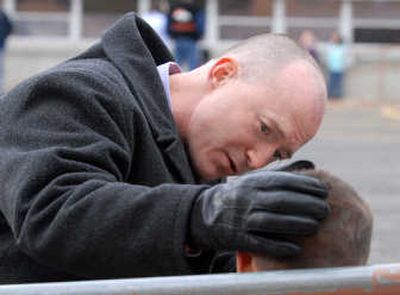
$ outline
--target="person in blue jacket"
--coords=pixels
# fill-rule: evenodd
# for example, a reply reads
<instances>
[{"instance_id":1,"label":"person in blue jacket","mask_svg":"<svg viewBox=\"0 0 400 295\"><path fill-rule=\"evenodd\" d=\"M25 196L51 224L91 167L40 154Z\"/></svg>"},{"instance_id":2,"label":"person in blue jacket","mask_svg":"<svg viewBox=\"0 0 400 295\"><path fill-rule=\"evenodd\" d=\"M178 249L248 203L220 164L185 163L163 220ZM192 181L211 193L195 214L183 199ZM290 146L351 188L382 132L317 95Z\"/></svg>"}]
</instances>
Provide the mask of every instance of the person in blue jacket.
<instances>
[{"instance_id":1,"label":"person in blue jacket","mask_svg":"<svg viewBox=\"0 0 400 295\"><path fill-rule=\"evenodd\" d=\"M336 31L330 36L330 41L327 47L326 60L326 65L328 73L328 95L329 99L341 99L344 95L344 86L345 74L347 66L347 53L346 46L343 41L340 35Z\"/></svg>"}]
</instances>

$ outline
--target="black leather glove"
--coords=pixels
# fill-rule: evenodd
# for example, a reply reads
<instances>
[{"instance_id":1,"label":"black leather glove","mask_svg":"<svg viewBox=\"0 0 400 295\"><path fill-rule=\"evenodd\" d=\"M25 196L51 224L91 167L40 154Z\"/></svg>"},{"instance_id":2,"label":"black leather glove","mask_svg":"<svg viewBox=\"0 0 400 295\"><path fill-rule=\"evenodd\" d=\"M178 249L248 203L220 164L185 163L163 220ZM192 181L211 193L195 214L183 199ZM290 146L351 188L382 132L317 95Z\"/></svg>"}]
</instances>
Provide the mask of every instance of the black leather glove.
<instances>
[{"instance_id":1,"label":"black leather glove","mask_svg":"<svg viewBox=\"0 0 400 295\"><path fill-rule=\"evenodd\" d=\"M230 182L217 185L203 191L196 200L192 209L189 233L189 243L193 248L219 250L239 250L251 252L268 254L274 256L285 256L298 254L301 250L296 243L289 241L290 237L308 235L316 232L320 221L328 215L329 207L325 200L327 195L327 188L316 178L279 171L270 171L263 169L241 176Z\"/></svg>"},{"instance_id":2,"label":"black leather glove","mask_svg":"<svg viewBox=\"0 0 400 295\"><path fill-rule=\"evenodd\" d=\"M284 161L283 163L279 162L275 162L270 165L274 165L272 166L268 166L266 169L270 171L284 171L289 172L303 170L307 170L316 169L315 165L312 161L306 160L298 160L294 161Z\"/></svg>"}]
</instances>

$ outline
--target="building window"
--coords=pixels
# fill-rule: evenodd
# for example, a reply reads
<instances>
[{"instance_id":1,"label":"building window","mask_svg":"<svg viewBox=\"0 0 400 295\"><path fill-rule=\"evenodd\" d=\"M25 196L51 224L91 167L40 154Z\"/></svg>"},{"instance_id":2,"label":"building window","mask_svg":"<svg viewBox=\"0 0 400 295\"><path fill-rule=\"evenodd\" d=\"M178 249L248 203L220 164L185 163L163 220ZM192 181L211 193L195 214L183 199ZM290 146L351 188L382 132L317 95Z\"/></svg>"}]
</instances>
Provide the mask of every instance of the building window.
<instances>
[{"instance_id":1,"label":"building window","mask_svg":"<svg viewBox=\"0 0 400 295\"><path fill-rule=\"evenodd\" d=\"M323 0L325 1L317 0L291 0L287 1L286 0L287 14L290 18L292 16L297 17L337 17L341 1L337 0Z\"/></svg>"},{"instance_id":2,"label":"building window","mask_svg":"<svg viewBox=\"0 0 400 295\"><path fill-rule=\"evenodd\" d=\"M317 40L322 41L328 40L333 31L337 31L339 13L340 9L341 1L337 0L326 0L322 1L318 0L298 0L294 1L286 1L288 32L289 36L297 40L303 31L310 30L315 36Z\"/></svg>"},{"instance_id":3,"label":"building window","mask_svg":"<svg viewBox=\"0 0 400 295\"><path fill-rule=\"evenodd\" d=\"M271 29L270 24L270 18L272 11L272 0L253 0L249 1L243 0L219 0L220 30L220 35L221 39L230 39L234 40L247 38L257 34L270 32Z\"/></svg>"},{"instance_id":4,"label":"building window","mask_svg":"<svg viewBox=\"0 0 400 295\"><path fill-rule=\"evenodd\" d=\"M400 12L400 3L396 1L355 1L352 3L353 7L353 14L355 18L366 18L375 19L379 18L384 19L395 19L399 18Z\"/></svg>"},{"instance_id":5,"label":"building window","mask_svg":"<svg viewBox=\"0 0 400 295\"><path fill-rule=\"evenodd\" d=\"M400 21L399 17L400 13L400 3L392 1L391 2L385 1L375 1L373 2L353 2L354 30L354 41L357 43L400 43Z\"/></svg>"},{"instance_id":6,"label":"building window","mask_svg":"<svg viewBox=\"0 0 400 295\"><path fill-rule=\"evenodd\" d=\"M70 0L17 0L16 3L16 7L17 11L21 11L48 12L65 12L69 10Z\"/></svg>"},{"instance_id":7,"label":"building window","mask_svg":"<svg viewBox=\"0 0 400 295\"><path fill-rule=\"evenodd\" d=\"M102 32L112 25L112 23L118 19L119 17L128 12L137 10L137 1L115 0L111 1L107 0L81 0L84 2L83 29L82 34L84 38L97 38L101 36Z\"/></svg>"},{"instance_id":8,"label":"building window","mask_svg":"<svg viewBox=\"0 0 400 295\"><path fill-rule=\"evenodd\" d=\"M16 9L17 13L14 19L14 28L13 32L15 35L30 36L65 36L68 34L69 24L69 20L68 16L69 14L70 0L16 0Z\"/></svg>"}]
</instances>

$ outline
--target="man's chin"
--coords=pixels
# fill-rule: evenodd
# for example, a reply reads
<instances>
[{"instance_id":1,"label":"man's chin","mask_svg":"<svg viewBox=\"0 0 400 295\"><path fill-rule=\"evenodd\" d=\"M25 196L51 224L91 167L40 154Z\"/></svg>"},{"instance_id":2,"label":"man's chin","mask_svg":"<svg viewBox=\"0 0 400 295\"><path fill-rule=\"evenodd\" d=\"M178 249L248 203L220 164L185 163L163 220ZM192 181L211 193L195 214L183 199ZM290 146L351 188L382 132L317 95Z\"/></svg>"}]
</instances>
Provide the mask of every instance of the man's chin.
<instances>
[{"instance_id":1,"label":"man's chin","mask_svg":"<svg viewBox=\"0 0 400 295\"><path fill-rule=\"evenodd\" d=\"M221 174L219 170L218 172L215 168L213 169L206 169L206 167L201 167L198 169L199 173L198 174L203 182L210 182L215 181L220 179L225 176Z\"/></svg>"},{"instance_id":2,"label":"man's chin","mask_svg":"<svg viewBox=\"0 0 400 295\"><path fill-rule=\"evenodd\" d=\"M204 174L200 174L200 177L203 182L211 182L216 180L222 177L214 174L206 174L202 173Z\"/></svg>"}]
</instances>

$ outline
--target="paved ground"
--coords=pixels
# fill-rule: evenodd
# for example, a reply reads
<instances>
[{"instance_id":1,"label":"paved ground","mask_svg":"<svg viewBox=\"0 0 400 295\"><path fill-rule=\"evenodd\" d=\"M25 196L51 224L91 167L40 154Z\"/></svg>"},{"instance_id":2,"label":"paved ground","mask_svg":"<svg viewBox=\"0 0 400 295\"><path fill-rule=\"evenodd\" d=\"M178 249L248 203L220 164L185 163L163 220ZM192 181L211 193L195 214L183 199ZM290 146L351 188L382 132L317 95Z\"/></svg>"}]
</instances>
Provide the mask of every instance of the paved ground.
<instances>
[{"instance_id":1,"label":"paved ground","mask_svg":"<svg viewBox=\"0 0 400 295\"><path fill-rule=\"evenodd\" d=\"M371 205L375 218L373 239L370 259L370 263L383 263L400 262L400 108L375 105L341 103L339 104L330 104L323 126L316 138L300 151L297 154L295 158L308 158L314 160L320 167L328 170L340 176L352 184L355 188Z\"/></svg>"}]
</instances>

